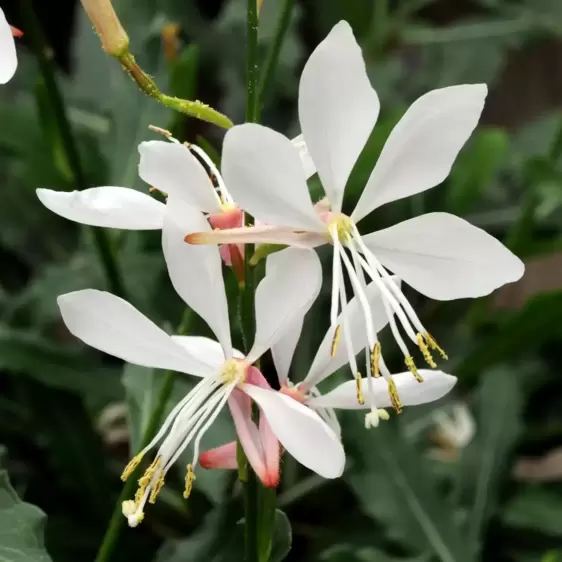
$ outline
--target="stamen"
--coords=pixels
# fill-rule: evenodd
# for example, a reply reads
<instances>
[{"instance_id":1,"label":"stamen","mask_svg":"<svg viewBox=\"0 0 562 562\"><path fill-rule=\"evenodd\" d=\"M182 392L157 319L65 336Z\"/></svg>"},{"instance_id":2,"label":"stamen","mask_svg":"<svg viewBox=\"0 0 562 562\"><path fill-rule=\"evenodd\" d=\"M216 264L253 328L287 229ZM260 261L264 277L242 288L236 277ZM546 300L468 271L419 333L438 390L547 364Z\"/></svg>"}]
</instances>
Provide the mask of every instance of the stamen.
<instances>
[{"instance_id":1,"label":"stamen","mask_svg":"<svg viewBox=\"0 0 562 562\"><path fill-rule=\"evenodd\" d=\"M418 346L423 355L425 360L431 368L436 368L437 366L435 362L421 333L418 333L416 336Z\"/></svg>"},{"instance_id":2,"label":"stamen","mask_svg":"<svg viewBox=\"0 0 562 562\"><path fill-rule=\"evenodd\" d=\"M390 379L391 380L387 380L389 394L392 405L398 415L402 412L402 405L399 397L397 388L394 380Z\"/></svg>"},{"instance_id":3,"label":"stamen","mask_svg":"<svg viewBox=\"0 0 562 562\"><path fill-rule=\"evenodd\" d=\"M365 403L365 399L363 394L362 385L362 378L360 373L359 372L355 374L356 386L356 395L357 401L360 405L364 405Z\"/></svg>"},{"instance_id":4,"label":"stamen","mask_svg":"<svg viewBox=\"0 0 562 562\"><path fill-rule=\"evenodd\" d=\"M390 416L388 412L384 409L378 409L378 414L381 420L382 419L384 421L388 421L390 418Z\"/></svg>"},{"instance_id":5,"label":"stamen","mask_svg":"<svg viewBox=\"0 0 562 562\"><path fill-rule=\"evenodd\" d=\"M415 364L413 357L409 355L405 357L405 363L407 367L416 379L420 383L424 381L423 377L420 375Z\"/></svg>"},{"instance_id":6,"label":"stamen","mask_svg":"<svg viewBox=\"0 0 562 562\"><path fill-rule=\"evenodd\" d=\"M425 339L430 347L438 352L444 360L448 360L448 356L443 349L439 346L434 338L426 331L424 334Z\"/></svg>"},{"instance_id":7,"label":"stamen","mask_svg":"<svg viewBox=\"0 0 562 562\"><path fill-rule=\"evenodd\" d=\"M156 501L157 496L159 493L164 484L164 476L163 471L161 471L158 476L156 481L153 486L150 496L149 501L149 503L154 504Z\"/></svg>"},{"instance_id":8,"label":"stamen","mask_svg":"<svg viewBox=\"0 0 562 562\"><path fill-rule=\"evenodd\" d=\"M331 358L334 358L337 352L337 349L339 345L341 337L341 325L337 325L333 336L331 345L330 350L330 354Z\"/></svg>"},{"instance_id":9,"label":"stamen","mask_svg":"<svg viewBox=\"0 0 562 562\"><path fill-rule=\"evenodd\" d=\"M189 149L197 154L205 163L208 167L211 173L212 179L214 179L218 185L218 188L225 202L234 205L234 200L226 188L225 183L218 169L212 160L207 154L207 153L195 144L190 144Z\"/></svg>"},{"instance_id":10,"label":"stamen","mask_svg":"<svg viewBox=\"0 0 562 562\"><path fill-rule=\"evenodd\" d=\"M187 471L185 479L185 489L183 495L184 499L188 499L192 491L193 485L194 480L195 481L196 477L194 472L192 468L192 464L191 463L187 465Z\"/></svg>"},{"instance_id":11,"label":"stamen","mask_svg":"<svg viewBox=\"0 0 562 562\"><path fill-rule=\"evenodd\" d=\"M126 466L121 476L121 481L126 481L128 478L134 471L137 467L141 461L143 457L143 453L139 453L134 457L131 460Z\"/></svg>"},{"instance_id":12,"label":"stamen","mask_svg":"<svg viewBox=\"0 0 562 562\"><path fill-rule=\"evenodd\" d=\"M372 375L376 378L380 377L379 365L381 356L381 345L379 341L377 341L374 346L371 352L371 361L370 363Z\"/></svg>"}]
</instances>

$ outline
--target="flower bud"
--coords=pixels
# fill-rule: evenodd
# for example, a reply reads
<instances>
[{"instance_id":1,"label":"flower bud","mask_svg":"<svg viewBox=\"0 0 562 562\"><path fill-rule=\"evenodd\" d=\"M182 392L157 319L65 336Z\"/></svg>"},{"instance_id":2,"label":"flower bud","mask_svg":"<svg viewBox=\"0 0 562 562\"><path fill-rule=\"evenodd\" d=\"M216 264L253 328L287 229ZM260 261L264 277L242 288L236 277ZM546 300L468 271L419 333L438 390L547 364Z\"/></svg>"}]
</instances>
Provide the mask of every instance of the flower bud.
<instances>
[{"instance_id":1,"label":"flower bud","mask_svg":"<svg viewBox=\"0 0 562 562\"><path fill-rule=\"evenodd\" d=\"M119 20L110 0L81 0L83 6L96 31L100 38L104 51L109 54L116 57L127 53L129 44L129 39Z\"/></svg>"}]
</instances>

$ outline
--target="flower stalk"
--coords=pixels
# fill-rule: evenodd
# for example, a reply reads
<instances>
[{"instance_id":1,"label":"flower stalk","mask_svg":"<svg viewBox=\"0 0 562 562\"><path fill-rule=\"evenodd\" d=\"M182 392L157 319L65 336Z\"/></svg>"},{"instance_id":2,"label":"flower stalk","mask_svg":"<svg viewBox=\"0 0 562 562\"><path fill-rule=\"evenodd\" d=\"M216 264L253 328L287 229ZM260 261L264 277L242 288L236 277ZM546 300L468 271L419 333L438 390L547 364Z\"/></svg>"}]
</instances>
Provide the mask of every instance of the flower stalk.
<instances>
[{"instance_id":1,"label":"flower stalk","mask_svg":"<svg viewBox=\"0 0 562 562\"><path fill-rule=\"evenodd\" d=\"M98 35L105 52L118 60L123 68L138 86L140 90L166 107L173 110L226 129L232 127L233 123L228 117L209 106L198 100L186 100L170 96L163 93L150 75L142 69L129 49L129 39L119 20L110 0L82 0L82 4Z\"/></svg>"}]
</instances>

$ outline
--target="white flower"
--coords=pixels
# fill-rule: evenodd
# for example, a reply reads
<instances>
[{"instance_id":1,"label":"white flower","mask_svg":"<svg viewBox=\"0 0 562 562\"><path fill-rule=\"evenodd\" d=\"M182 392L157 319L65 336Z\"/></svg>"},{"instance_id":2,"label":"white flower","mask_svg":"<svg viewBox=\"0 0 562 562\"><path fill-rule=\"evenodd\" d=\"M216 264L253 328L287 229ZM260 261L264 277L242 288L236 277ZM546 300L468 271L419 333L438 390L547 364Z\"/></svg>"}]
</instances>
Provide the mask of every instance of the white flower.
<instances>
[{"instance_id":1,"label":"white flower","mask_svg":"<svg viewBox=\"0 0 562 562\"><path fill-rule=\"evenodd\" d=\"M17 56L14 38L14 34L19 35L20 33L9 25L1 8L0 9L0 84L6 84L13 76L17 68Z\"/></svg>"},{"instance_id":2,"label":"white flower","mask_svg":"<svg viewBox=\"0 0 562 562\"><path fill-rule=\"evenodd\" d=\"M62 295L58 300L63 319L71 333L93 347L132 363L153 368L168 369L201 377L195 388L176 405L150 444L133 459L124 472L125 479L132 472L147 451L160 443L155 459L139 482L139 489L135 498L124 503L123 511L132 527L142 521L146 501L154 502L168 470L191 442L194 447L193 461L188 467L185 496L189 495L194 479L194 469L198 462L201 439L228 401L240 440L250 462L266 485L277 485L279 451L267 444L279 443L301 463L324 477L333 478L342 474L345 458L339 438L313 411L283 395L263 387L263 378L252 364L276 342L286 330L305 314L316 297L321 285L321 270L318 258L311 252L294 249L285 250L281 258L283 267L275 276L266 275L256 290L256 336L251 350L245 357L232 348L225 290L222 279L220 258L216 247L195 247L183 243L183 228L191 223L200 228L210 228L203 215L181 202L175 202L164 217L163 247L172 283L187 305L204 319L215 334L218 343L205 337L169 336L127 302L106 292L87 290ZM257 403L266 422L258 431L250 418L249 398Z\"/></svg>"},{"instance_id":3,"label":"white flower","mask_svg":"<svg viewBox=\"0 0 562 562\"><path fill-rule=\"evenodd\" d=\"M422 323L400 289L393 283L386 284L390 271L427 297L442 300L483 296L502 285L520 278L524 269L522 262L493 237L454 215L440 212L423 215L371 234L361 235L355 224L381 205L424 191L442 182L447 176L458 153L477 124L487 91L486 85L461 85L432 91L417 100L393 130L353 212L348 216L341 213L344 189L351 171L375 124L379 111L378 96L369 83L360 49L347 22L339 22L312 54L303 70L299 92L299 116L304 139L328 197L320 209L313 206L299 160L289 139L259 124L238 125L226 133L223 152L222 172L231 194L242 208L266 226L191 234L185 239L194 244L219 243L273 243L312 248L327 243L333 244L333 260L331 322L334 333L333 352L340 336L337 320L338 312L345 304L342 293L345 271L357 296L366 303L363 293L364 277L376 284L382 293L385 312L394 337L402 352L408 369L421 379L406 343L408 339L418 346L428 364L435 367L432 351L447 357ZM365 303L362 308L374 366L380 351L372 316Z\"/></svg>"}]
</instances>

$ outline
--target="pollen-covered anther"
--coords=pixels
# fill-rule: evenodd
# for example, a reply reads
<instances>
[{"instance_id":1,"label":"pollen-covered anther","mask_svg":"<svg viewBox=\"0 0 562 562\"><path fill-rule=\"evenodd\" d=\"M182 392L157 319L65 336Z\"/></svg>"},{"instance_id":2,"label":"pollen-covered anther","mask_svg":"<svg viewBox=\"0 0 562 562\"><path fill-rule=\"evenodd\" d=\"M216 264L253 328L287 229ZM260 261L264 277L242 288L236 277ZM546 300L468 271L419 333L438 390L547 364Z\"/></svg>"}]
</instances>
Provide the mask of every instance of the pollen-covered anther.
<instances>
[{"instance_id":1,"label":"pollen-covered anther","mask_svg":"<svg viewBox=\"0 0 562 562\"><path fill-rule=\"evenodd\" d=\"M185 489L183 493L183 498L188 499L191 493L193 486L193 484L196 478L195 474L192 467L191 463L187 465L187 470L185 478Z\"/></svg>"},{"instance_id":2,"label":"pollen-covered anther","mask_svg":"<svg viewBox=\"0 0 562 562\"><path fill-rule=\"evenodd\" d=\"M149 503L154 504L158 495L164 484L164 475L162 471L161 471L157 478L156 482L155 482L151 491L149 499Z\"/></svg>"},{"instance_id":3,"label":"pollen-covered anther","mask_svg":"<svg viewBox=\"0 0 562 562\"><path fill-rule=\"evenodd\" d=\"M126 481L128 478L134 471L137 467L141 461L144 455L139 454L134 457L131 460L126 466L121 476L121 481Z\"/></svg>"},{"instance_id":4,"label":"pollen-covered anther","mask_svg":"<svg viewBox=\"0 0 562 562\"><path fill-rule=\"evenodd\" d=\"M387 380L389 396L393 407L397 414L400 414L402 411L402 404L399 397L397 388L395 382L391 379Z\"/></svg>"},{"instance_id":5,"label":"pollen-covered anther","mask_svg":"<svg viewBox=\"0 0 562 562\"><path fill-rule=\"evenodd\" d=\"M416 338L417 344L424 358L428 365L432 368L436 368L437 366L429 350L428 346L424 337L421 333L417 333Z\"/></svg>"},{"instance_id":6,"label":"pollen-covered anther","mask_svg":"<svg viewBox=\"0 0 562 562\"><path fill-rule=\"evenodd\" d=\"M372 375L376 378L380 377L380 372L379 367L381 356L381 345L378 340L374 345L370 357L370 361L371 371Z\"/></svg>"},{"instance_id":7,"label":"pollen-covered anther","mask_svg":"<svg viewBox=\"0 0 562 562\"><path fill-rule=\"evenodd\" d=\"M405 364L410 372L412 373L416 380L420 383L424 381L423 377L420 375L415 364L414 360L412 356L406 356L405 359Z\"/></svg>"},{"instance_id":8,"label":"pollen-covered anther","mask_svg":"<svg viewBox=\"0 0 562 562\"><path fill-rule=\"evenodd\" d=\"M332 358L335 357L341 338L341 325L337 325L332 340L330 350L330 355Z\"/></svg>"},{"instance_id":9,"label":"pollen-covered anther","mask_svg":"<svg viewBox=\"0 0 562 562\"><path fill-rule=\"evenodd\" d=\"M362 380L361 373L356 373L355 375L356 387L356 395L357 401L360 405L364 405L365 401L365 400L362 388Z\"/></svg>"},{"instance_id":10,"label":"pollen-covered anther","mask_svg":"<svg viewBox=\"0 0 562 562\"><path fill-rule=\"evenodd\" d=\"M424 336L425 340L431 349L437 351L444 360L448 360L448 356L443 349L439 346L434 338L427 332L425 332L423 336Z\"/></svg>"}]
</instances>

